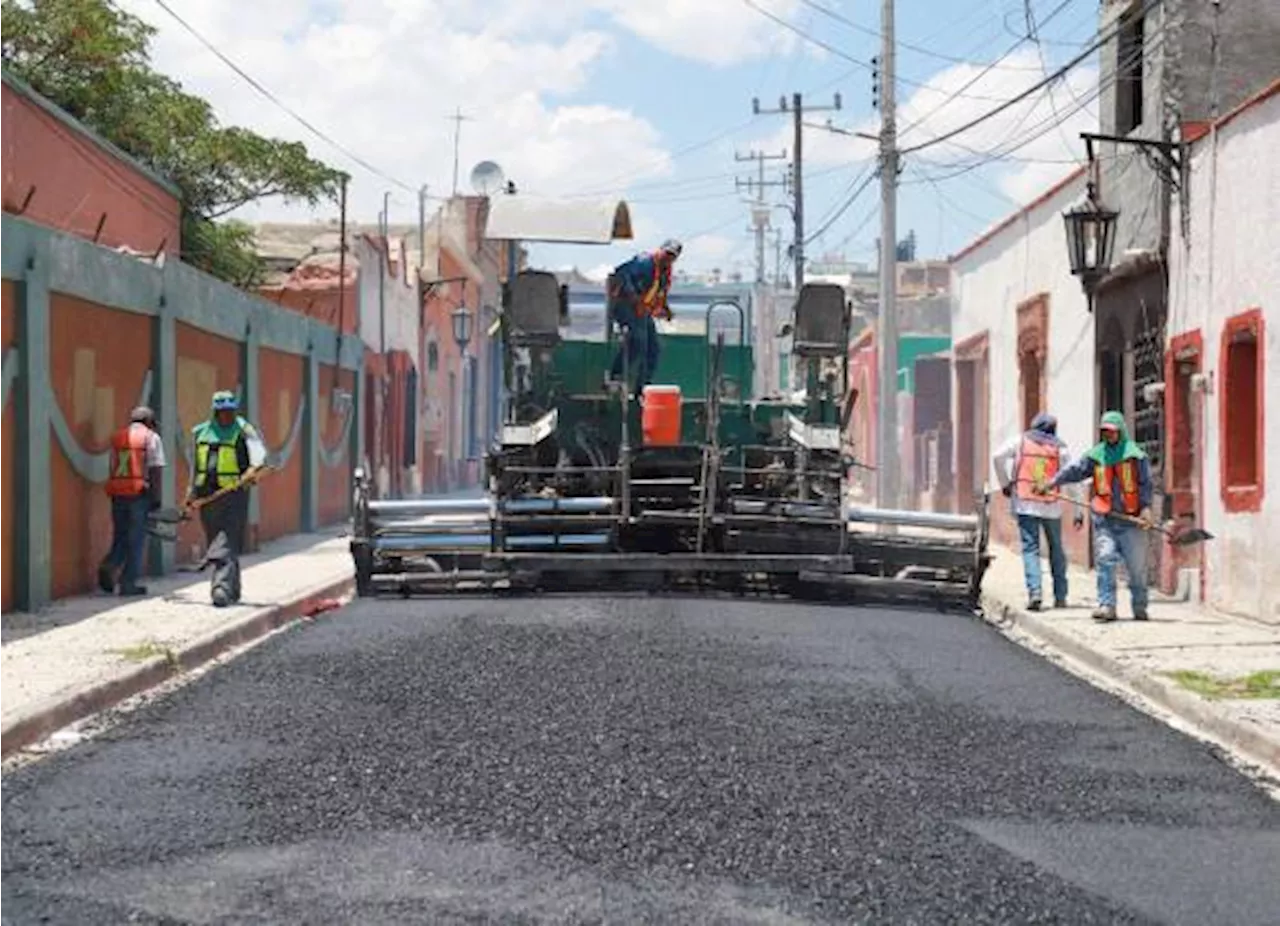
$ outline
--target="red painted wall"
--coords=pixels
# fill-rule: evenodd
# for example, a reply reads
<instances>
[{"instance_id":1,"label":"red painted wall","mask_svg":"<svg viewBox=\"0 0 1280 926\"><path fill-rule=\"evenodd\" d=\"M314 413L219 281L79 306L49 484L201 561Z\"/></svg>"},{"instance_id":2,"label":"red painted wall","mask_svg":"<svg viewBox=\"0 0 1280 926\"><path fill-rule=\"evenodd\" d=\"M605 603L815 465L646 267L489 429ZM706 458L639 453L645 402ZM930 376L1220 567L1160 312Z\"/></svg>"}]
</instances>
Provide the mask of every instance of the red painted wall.
<instances>
[{"instance_id":1,"label":"red painted wall","mask_svg":"<svg viewBox=\"0 0 1280 926\"><path fill-rule=\"evenodd\" d=\"M283 450L296 414L304 399L304 362L302 357L263 348L258 357L260 420L254 423L259 429L271 454ZM264 542L301 530L301 501L303 464L306 448L300 432L291 454L283 469L272 471L257 492L259 500L259 518L257 528L257 541Z\"/></svg>"},{"instance_id":2,"label":"red painted wall","mask_svg":"<svg viewBox=\"0 0 1280 926\"><path fill-rule=\"evenodd\" d=\"M50 298L51 377L54 399L80 448L93 454L109 448L111 434L128 421L128 413L137 403L144 376L151 364L151 326L149 317L110 309L54 292ZM112 535L109 499L101 486L80 478L54 436L51 463L51 485L53 553L52 593L55 598L89 592L94 588L97 564L109 549Z\"/></svg>"},{"instance_id":3,"label":"red painted wall","mask_svg":"<svg viewBox=\"0 0 1280 926\"><path fill-rule=\"evenodd\" d=\"M3 407L3 450L0 456L0 517L2 521L0 540L2 561L0 565L0 610L9 611L13 605L15 591L14 572L16 561L14 539L16 484L16 469L13 457L16 446L16 403L11 396ZM2 315L3 346L6 351L17 343L15 292L15 283L4 279L2 289L3 300Z\"/></svg>"},{"instance_id":4,"label":"red painted wall","mask_svg":"<svg viewBox=\"0 0 1280 926\"><path fill-rule=\"evenodd\" d=\"M211 334L179 322L176 326L176 344L178 360L178 400L179 422L182 432L178 437L184 444L190 442L192 429L201 421L209 417L212 392L220 389L235 390L241 380L241 345L234 341ZM196 561L203 553L205 545L203 532L197 518L182 524L178 530L177 559L179 563ZM170 464L177 467L177 498L184 498L189 482L189 465L180 452Z\"/></svg>"},{"instance_id":5,"label":"red painted wall","mask_svg":"<svg viewBox=\"0 0 1280 926\"><path fill-rule=\"evenodd\" d=\"M123 244L140 251L178 253L180 246L180 204L173 194L100 145L93 137L73 128L6 84L3 88L2 162L4 211L18 212L32 187L36 188L22 217L92 240L101 215L107 215L98 243L115 248Z\"/></svg>"}]
</instances>

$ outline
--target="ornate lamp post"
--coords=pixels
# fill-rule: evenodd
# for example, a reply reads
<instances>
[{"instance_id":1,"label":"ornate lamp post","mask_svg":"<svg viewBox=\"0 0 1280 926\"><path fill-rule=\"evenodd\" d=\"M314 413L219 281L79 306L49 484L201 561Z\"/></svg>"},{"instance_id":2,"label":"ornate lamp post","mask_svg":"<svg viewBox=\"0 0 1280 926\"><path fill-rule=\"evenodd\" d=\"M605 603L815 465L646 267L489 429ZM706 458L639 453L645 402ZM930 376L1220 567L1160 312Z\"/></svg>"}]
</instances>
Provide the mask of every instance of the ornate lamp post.
<instances>
[{"instance_id":1,"label":"ornate lamp post","mask_svg":"<svg viewBox=\"0 0 1280 926\"><path fill-rule=\"evenodd\" d=\"M1115 229L1118 212L1101 204L1098 200L1094 183L1090 182L1087 187L1086 200L1063 214L1068 248L1071 273L1079 278L1088 300L1089 311L1093 312L1095 295L1098 284L1111 270L1115 241Z\"/></svg>"},{"instance_id":2,"label":"ornate lamp post","mask_svg":"<svg viewBox=\"0 0 1280 926\"><path fill-rule=\"evenodd\" d=\"M465 360L467 350L472 334L473 319L469 310L465 305L461 305L451 314L453 331L453 335L461 353Z\"/></svg>"}]
</instances>

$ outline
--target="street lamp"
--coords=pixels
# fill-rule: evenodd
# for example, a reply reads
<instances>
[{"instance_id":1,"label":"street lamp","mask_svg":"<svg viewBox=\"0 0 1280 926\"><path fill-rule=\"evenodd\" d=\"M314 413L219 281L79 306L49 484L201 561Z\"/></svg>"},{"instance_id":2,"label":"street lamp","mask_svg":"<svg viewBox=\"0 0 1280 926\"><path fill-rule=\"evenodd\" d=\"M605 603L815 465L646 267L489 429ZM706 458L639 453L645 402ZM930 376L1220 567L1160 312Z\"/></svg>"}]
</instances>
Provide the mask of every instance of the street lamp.
<instances>
[{"instance_id":1,"label":"street lamp","mask_svg":"<svg viewBox=\"0 0 1280 926\"><path fill-rule=\"evenodd\" d=\"M1102 205L1097 198L1095 184L1089 182L1085 202L1074 207L1063 214L1065 226L1071 273L1079 278L1089 302L1089 311L1093 311L1094 295L1098 284L1110 272L1115 242L1115 228L1118 212Z\"/></svg>"},{"instance_id":2,"label":"street lamp","mask_svg":"<svg viewBox=\"0 0 1280 926\"><path fill-rule=\"evenodd\" d=\"M452 314L453 334L461 352L465 354L468 345L472 335L472 327L473 321L470 313L465 305L460 305Z\"/></svg>"}]
</instances>

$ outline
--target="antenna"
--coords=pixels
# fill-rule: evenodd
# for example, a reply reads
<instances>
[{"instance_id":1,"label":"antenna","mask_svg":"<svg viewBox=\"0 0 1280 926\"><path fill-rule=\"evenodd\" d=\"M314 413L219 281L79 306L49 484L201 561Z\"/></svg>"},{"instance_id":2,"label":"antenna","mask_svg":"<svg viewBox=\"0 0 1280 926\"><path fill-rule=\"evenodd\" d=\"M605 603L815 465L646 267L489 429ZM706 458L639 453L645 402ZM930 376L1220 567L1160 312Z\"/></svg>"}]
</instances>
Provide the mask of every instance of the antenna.
<instances>
[{"instance_id":1,"label":"antenna","mask_svg":"<svg viewBox=\"0 0 1280 926\"><path fill-rule=\"evenodd\" d=\"M501 190L505 184L505 176L500 166L492 161L486 160L478 163L473 167L470 176L470 182L473 189L480 196L488 196Z\"/></svg>"}]
</instances>

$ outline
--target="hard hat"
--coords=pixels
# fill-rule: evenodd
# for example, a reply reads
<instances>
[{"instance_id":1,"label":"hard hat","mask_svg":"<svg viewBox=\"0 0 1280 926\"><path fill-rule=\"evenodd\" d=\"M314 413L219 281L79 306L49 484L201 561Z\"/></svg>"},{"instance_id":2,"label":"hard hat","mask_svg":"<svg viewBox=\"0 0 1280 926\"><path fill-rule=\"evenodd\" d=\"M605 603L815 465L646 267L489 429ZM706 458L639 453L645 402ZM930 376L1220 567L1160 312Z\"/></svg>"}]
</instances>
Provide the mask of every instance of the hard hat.
<instances>
[{"instance_id":1,"label":"hard hat","mask_svg":"<svg viewBox=\"0 0 1280 926\"><path fill-rule=\"evenodd\" d=\"M224 410L233 411L238 410L238 400L235 394L228 390L219 390L213 394L212 401L212 407L215 412Z\"/></svg>"},{"instance_id":2,"label":"hard hat","mask_svg":"<svg viewBox=\"0 0 1280 926\"><path fill-rule=\"evenodd\" d=\"M682 245L677 239L666 239L659 250L670 254L675 257L679 257L682 252Z\"/></svg>"}]
</instances>

